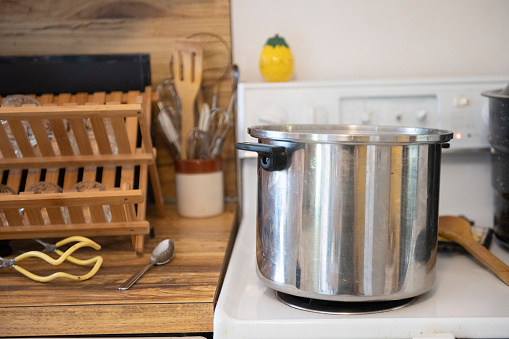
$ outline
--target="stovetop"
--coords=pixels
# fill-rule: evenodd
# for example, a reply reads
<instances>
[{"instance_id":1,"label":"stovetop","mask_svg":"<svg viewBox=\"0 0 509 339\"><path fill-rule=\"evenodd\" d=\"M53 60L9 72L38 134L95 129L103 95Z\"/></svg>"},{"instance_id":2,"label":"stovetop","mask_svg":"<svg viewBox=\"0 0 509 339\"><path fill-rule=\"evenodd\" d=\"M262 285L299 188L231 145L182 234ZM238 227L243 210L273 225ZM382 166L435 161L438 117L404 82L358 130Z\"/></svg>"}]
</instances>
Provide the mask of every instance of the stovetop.
<instances>
[{"instance_id":1,"label":"stovetop","mask_svg":"<svg viewBox=\"0 0 509 339\"><path fill-rule=\"evenodd\" d=\"M425 335L450 334L457 338L506 338L509 334L509 288L493 274L467 254L454 252L439 253L437 261L437 280L434 288L420 297L408 306L395 310L373 314L357 315L332 315L316 313L292 308L278 300L273 290L265 286L256 276L255 239L255 215L251 205L242 221L222 290L215 312L214 329L214 338L398 338L411 338ZM509 265L509 251L501 247L497 240L492 242L491 251Z\"/></svg>"}]
</instances>

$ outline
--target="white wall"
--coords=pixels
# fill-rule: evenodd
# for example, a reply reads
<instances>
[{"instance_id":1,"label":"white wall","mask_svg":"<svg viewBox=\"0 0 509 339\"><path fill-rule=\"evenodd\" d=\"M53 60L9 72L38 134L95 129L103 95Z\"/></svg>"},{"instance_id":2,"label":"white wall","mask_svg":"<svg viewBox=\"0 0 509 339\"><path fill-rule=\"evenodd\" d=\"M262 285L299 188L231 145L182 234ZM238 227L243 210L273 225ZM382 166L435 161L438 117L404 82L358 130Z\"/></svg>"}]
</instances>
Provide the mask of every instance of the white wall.
<instances>
[{"instance_id":1,"label":"white wall","mask_svg":"<svg viewBox=\"0 0 509 339\"><path fill-rule=\"evenodd\" d=\"M276 33L285 38L293 52L295 60L294 80L347 80L393 78L475 76L500 75L509 75L509 0L386 0L382 1L366 0L231 0L233 45L233 61L239 65L241 75L240 80L244 82L254 82L263 81L258 69L258 58L265 41Z\"/></svg>"}]
</instances>

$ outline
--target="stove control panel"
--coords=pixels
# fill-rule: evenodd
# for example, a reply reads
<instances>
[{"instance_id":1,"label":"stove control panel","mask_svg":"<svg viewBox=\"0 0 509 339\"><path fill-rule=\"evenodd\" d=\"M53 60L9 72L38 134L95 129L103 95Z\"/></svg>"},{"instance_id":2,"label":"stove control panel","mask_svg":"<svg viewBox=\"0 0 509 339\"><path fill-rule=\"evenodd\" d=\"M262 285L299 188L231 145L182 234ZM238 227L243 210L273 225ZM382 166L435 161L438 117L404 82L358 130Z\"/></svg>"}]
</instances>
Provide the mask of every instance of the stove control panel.
<instances>
[{"instance_id":1,"label":"stove control panel","mask_svg":"<svg viewBox=\"0 0 509 339\"><path fill-rule=\"evenodd\" d=\"M488 99L482 96L481 92L505 87L509 81L509 77L492 77L486 78L427 79L386 81L328 82L247 83L240 83L238 87L238 100L237 137L239 141L255 141L247 133L247 127L255 125L280 124L350 124L423 127L449 130L455 133L449 151L489 148L488 135L489 129ZM251 157L257 154L250 152L242 152L241 156Z\"/></svg>"}]
</instances>

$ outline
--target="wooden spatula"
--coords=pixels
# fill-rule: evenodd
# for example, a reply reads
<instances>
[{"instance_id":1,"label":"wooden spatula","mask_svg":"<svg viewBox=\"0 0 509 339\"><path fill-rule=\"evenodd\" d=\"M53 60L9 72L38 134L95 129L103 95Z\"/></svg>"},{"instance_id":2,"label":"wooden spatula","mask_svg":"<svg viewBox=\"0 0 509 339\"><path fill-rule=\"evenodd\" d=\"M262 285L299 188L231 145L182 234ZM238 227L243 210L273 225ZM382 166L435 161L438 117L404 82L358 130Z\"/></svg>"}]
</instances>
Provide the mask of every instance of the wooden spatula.
<instances>
[{"instance_id":1,"label":"wooden spatula","mask_svg":"<svg viewBox=\"0 0 509 339\"><path fill-rule=\"evenodd\" d=\"M180 99L182 111L181 122L181 158L186 160L187 150L187 140L195 125L194 118L194 103L201 86L203 55L202 48L199 42L186 39L176 39L173 54L173 64L174 80L177 93Z\"/></svg>"},{"instance_id":2,"label":"wooden spatula","mask_svg":"<svg viewBox=\"0 0 509 339\"><path fill-rule=\"evenodd\" d=\"M473 239L470 224L463 218L451 216L441 216L439 219L439 235L446 239L456 242L460 245L487 267L503 281L509 286L509 266L507 265L494 255L487 249Z\"/></svg>"}]
</instances>

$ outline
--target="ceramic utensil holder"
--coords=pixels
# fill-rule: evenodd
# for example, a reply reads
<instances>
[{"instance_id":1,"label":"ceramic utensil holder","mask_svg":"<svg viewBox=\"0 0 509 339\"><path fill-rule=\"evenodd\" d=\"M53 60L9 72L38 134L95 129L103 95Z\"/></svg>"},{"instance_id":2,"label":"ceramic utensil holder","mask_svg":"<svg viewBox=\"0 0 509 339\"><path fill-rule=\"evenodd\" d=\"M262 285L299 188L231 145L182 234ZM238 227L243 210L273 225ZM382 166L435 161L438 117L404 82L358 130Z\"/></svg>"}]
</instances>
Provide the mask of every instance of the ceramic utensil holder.
<instances>
[{"instance_id":1,"label":"ceramic utensil holder","mask_svg":"<svg viewBox=\"0 0 509 339\"><path fill-rule=\"evenodd\" d=\"M220 157L208 159L175 159L176 179L177 209L180 216L194 218L210 217L222 213L224 209L224 190L222 164Z\"/></svg>"}]
</instances>

